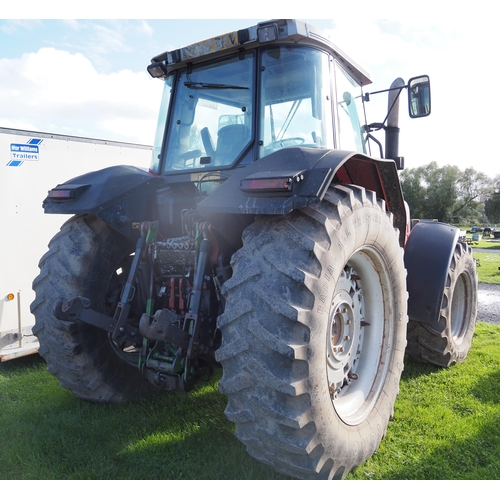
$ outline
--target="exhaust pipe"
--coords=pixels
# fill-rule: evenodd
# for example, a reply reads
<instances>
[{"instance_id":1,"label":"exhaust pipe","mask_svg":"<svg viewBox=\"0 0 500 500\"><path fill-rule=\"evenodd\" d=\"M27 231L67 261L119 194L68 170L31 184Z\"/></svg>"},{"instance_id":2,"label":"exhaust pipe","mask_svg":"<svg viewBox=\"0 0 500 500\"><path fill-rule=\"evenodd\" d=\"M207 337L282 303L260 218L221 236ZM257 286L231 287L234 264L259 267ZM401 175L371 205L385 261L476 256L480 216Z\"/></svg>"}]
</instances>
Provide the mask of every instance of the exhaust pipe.
<instances>
[{"instance_id":1,"label":"exhaust pipe","mask_svg":"<svg viewBox=\"0 0 500 500\"><path fill-rule=\"evenodd\" d=\"M404 158L399 156L399 97L403 87L406 85L402 78L397 78L392 84L390 88L388 102L388 111L387 124L385 130L386 135L385 146L385 158L394 160L398 170L402 170L404 167Z\"/></svg>"}]
</instances>

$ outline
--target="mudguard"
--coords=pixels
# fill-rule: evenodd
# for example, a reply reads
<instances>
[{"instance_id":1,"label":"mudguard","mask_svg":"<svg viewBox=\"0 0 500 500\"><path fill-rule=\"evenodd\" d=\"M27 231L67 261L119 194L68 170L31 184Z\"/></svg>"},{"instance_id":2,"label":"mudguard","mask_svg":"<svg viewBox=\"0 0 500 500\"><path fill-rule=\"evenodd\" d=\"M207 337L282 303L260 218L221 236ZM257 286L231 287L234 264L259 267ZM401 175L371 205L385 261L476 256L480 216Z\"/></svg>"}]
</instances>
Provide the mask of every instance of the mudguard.
<instances>
[{"instance_id":1,"label":"mudguard","mask_svg":"<svg viewBox=\"0 0 500 500\"><path fill-rule=\"evenodd\" d=\"M454 251L459 237L459 229L440 222L420 222L412 229L405 248L404 260L407 271L407 285L409 296L408 313L411 320L427 323L438 322L446 280Z\"/></svg>"},{"instance_id":2,"label":"mudguard","mask_svg":"<svg viewBox=\"0 0 500 500\"><path fill-rule=\"evenodd\" d=\"M406 213L400 184L395 163L391 160L375 159L365 155L349 151L291 147L279 151L234 172L229 178L208 196L198 204L198 211L206 215L222 213L243 214L286 214L294 210L315 204L322 200L331 183L354 184L376 192L377 197L385 200L387 209L393 213L395 225L400 231L400 244L404 244L406 221ZM244 187L264 179L278 179L289 179L287 190L272 189L252 192Z\"/></svg>"},{"instance_id":3,"label":"mudguard","mask_svg":"<svg viewBox=\"0 0 500 500\"><path fill-rule=\"evenodd\" d=\"M44 213L71 214L81 214L94 213L109 225L128 237L134 237L134 223L150 219L152 215L152 204L147 201L154 199L154 194L157 189L164 184L163 179L136 167L123 165L110 167L79 176L57 186L51 190L43 203Z\"/></svg>"}]
</instances>

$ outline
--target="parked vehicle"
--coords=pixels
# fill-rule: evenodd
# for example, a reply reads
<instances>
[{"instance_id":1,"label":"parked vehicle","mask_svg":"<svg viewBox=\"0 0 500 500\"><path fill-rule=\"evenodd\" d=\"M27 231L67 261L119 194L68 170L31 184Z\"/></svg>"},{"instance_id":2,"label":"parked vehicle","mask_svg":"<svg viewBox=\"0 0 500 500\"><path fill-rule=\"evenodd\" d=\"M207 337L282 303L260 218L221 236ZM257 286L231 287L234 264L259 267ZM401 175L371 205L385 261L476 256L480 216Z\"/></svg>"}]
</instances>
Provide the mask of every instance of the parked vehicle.
<instances>
[{"instance_id":1,"label":"parked vehicle","mask_svg":"<svg viewBox=\"0 0 500 500\"><path fill-rule=\"evenodd\" d=\"M111 167L74 178L51 189L43 204L46 214L73 214L51 241L34 282L36 298L32 305L41 354L61 385L87 401L125 402L162 390L188 390L211 374L214 364L223 367L220 389L228 398L226 417L236 424L236 434L252 456L285 474L300 478L341 478L372 455L385 433L394 408L406 350L415 359L443 367L464 360L470 347L477 309L477 273L471 250L459 237L459 229L437 222L419 222L410 230L410 218L397 175L404 162L398 151L398 109L401 92L407 91L410 117L426 117L431 111L430 82L427 76L396 80L388 91L364 92L370 76L311 25L291 20L273 20L158 55L148 68L150 75L166 82L150 172L128 167ZM363 124L363 108L377 92L389 92L388 115L379 123ZM385 149L375 136L375 130L385 130Z\"/></svg>"},{"instance_id":2,"label":"parked vehicle","mask_svg":"<svg viewBox=\"0 0 500 500\"><path fill-rule=\"evenodd\" d=\"M49 240L69 217L68 215L45 215L41 204L49 189L55 185L61 177L75 176L114 164L129 162L148 170L151 159L151 146L124 143L6 128L0 128L1 175L0 194L3 222L3 236L0 255L0 361L5 361L18 357L36 353L38 349L38 340L32 333L34 318L30 311L30 304L35 296L31 285L39 270L37 265L41 255L46 251Z\"/></svg>"}]
</instances>

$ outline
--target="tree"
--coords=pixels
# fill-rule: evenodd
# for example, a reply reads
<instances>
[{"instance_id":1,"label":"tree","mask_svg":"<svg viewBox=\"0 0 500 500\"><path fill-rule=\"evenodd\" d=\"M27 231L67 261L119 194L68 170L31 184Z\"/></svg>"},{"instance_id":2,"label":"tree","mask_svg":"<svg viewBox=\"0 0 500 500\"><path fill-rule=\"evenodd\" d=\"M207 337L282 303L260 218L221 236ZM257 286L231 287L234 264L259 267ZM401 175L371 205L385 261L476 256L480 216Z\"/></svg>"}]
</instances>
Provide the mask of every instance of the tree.
<instances>
[{"instance_id":1,"label":"tree","mask_svg":"<svg viewBox=\"0 0 500 500\"><path fill-rule=\"evenodd\" d=\"M492 182L488 176L470 167L463 171L456 166L448 165L440 168L435 161L427 165L403 171L400 176L402 188L406 199L409 204L412 218L425 219L437 219L444 222L459 224L469 224L488 221L485 214L485 199L492 194ZM491 204L493 208L493 200Z\"/></svg>"},{"instance_id":2,"label":"tree","mask_svg":"<svg viewBox=\"0 0 500 500\"><path fill-rule=\"evenodd\" d=\"M485 174L477 171L473 168L469 167L461 174L458 180L458 197L451 215L451 222L460 222L463 220L475 220L480 221L484 220L484 199L492 193L491 179Z\"/></svg>"},{"instance_id":3,"label":"tree","mask_svg":"<svg viewBox=\"0 0 500 500\"><path fill-rule=\"evenodd\" d=\"M457 196L457 183L459 175L459 171L458 167L451 166L439 167L436 162L432 162L428 165L406 170L401 173L401 183L405 198L409 204L412 218L427 219L437 219L441 221L448 221L452 212Z\"/></svg>"},{"instance_id":4,"label":"tree","mask_svg":"<svg viewBox=\"0 0 500 500\"><path fill-rule=\"evenodd\" d=\"M459 176L459 169L455 166L438 167L436 163L433 162L425 168L427 187L427 195L425 203L427 214L426 218L436 218L441 221L450 221L450 217L457 198L457 184Z\"/></svg>"},{"instance_id":5,"label":"tree","mask_svg":"<svg viewBox=\"0 0 500 500\"><path fill-rule=\"evenodd\" d=\"M418 168L414 168L402 171L400 178L405 199L409 205L412 218L416 218L419 219L424 218L424 211L422 203L425 198L425 193L426 191L424 177L424 167L420 167Z\"/></svg>"},{"instance_id":6,"label":"tree","mask_svg":"<svg viewBox=\"0 0 500 500\"><path fill-rule=\"evenodd\" d=\"M492 223L496 223L500 222L500 174L494 180L491 194L485 201L485 213L488 218Z\"/></svg>"}]
</instances>

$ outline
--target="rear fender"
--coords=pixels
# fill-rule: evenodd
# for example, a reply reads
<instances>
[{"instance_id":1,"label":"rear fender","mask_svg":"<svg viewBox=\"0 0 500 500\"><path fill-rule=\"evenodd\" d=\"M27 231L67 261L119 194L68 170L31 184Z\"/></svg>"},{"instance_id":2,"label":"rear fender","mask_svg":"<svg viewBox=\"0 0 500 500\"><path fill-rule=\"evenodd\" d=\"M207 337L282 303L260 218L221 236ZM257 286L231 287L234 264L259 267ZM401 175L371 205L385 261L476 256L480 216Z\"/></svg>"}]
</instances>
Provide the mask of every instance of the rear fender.
<instances>
[{"instance_id":1,"label":"rear fender","mask_svg":"<svg viewBox=\"0 0 500 500\"><path fill-rule=\"evenodd\" d=\"M400 230L400 245L404 246L406 223L406 212L401 188L395 163L391 160L375 159L365 155L348 151L294 147L281 150L235 172L232 176L198 204L198 211L207 214L229 213L234 214L286 214L294 210L318 203L322 200L330 184L354 184L373 191L386 202L386 209L393 213L395 226ZM289 179L288 189L263 190L259 192L244 188L254 181L277 178Z\"/></svg>"},{"instance_id":2,"label":"rear fender","mask_svg":"<svg viewBox=\"0 0 500 500\"><path fill-rule=\"evenodd\" d=\"M153 207L154 193L163 184L163 180L146 171L130 166L113 166L76 177L50 190L47 197L43 202L44 211L48 214L84 214L93 213L103 220L110 226L129 238L137 237L136 227L138 222L151 220Z\"/></svg>"},{"instance_id":3,"label":"rear fender","mask_svg":"<svg viewBox=\"0 0 500 500\"><path fill-rule=\"evenodd\" d=\"M459 236L459 229L440 222L420 222L412 229L405 248L404 260L407 271L407 285L409 297L408 312L410 319L424 323L433 323L438 321L447 277L452 258Z\"/></svg>"}]
</instances>

